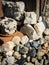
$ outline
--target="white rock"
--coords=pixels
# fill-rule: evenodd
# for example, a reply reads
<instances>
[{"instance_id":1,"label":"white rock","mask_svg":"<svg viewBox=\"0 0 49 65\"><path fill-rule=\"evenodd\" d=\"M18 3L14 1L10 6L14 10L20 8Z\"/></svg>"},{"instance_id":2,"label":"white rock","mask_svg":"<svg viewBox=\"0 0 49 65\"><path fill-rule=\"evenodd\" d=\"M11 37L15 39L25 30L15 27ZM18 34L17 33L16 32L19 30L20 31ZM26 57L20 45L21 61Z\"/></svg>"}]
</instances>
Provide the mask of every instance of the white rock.
<instances>
[{"instance_id":1,"label":"white rock","mask_svg":"<svg viewBox=\"0 0 49 65\"><path fill-rule=\"evenodd\" d=\"M15 32L17 28L17 23L14 19L5 17L5 19L1 20L0 25L2 25L3 28L4 26L4 31L9 34L11 34Z\"/></svg>"},{"instance_id":2,"label":"white rock","mask_svg":"<svg viewBox=\"0 0 49 65\"><path fill-rule=\"evenodd\" d=\"M36 24L37 22L37 18L35 12L27 12L26 11L25 16L24 24L28 23L29 24Z\"/></svg>"},{"instance_id":3,"label":"white rock","mask_svg":"<svg viewBox=\"0 0 49 65\"><path fill-rule=\"evenodd\" d=\"M12 40L12 42L16 43L14 44L19 44L21 40L20 37L16 36L14 36Z\"/></svg>"},{"instance_id":4,"label":"white rock","mask_svg":"<svg viewBox=\"0 0 49 65\"><path fill-rule=\"evenodd\" d=\"M37 33L41 38L42 36L43 31L44 33L45 27L45 26L43 22L40 22L36 24L35 25L34 27Z\"/></svg>"},{"instance_id":5,"label":"white rock","mask_svg":"<svg viewBox=\"0 0 49 65\"><path fill-rule=\"evenodd\" d=\"M21 41L22 45L26 44L29 40L30 39L26 36L22 37Z\"/></svg>"},{"instance_id":6,"label":"white rock","mask_svg":"<svg viewBox=\"0 0 49 65\"><path fill-rule=\"evenodd\" d=\"M14 51L13 50L11 51L6 52L6 56L12 56L12 55Z\"/></svg>"},{"instance_id":7,"label":"white rock","mask_svg":"<svg viewBox=\"0 0 49 65\"><path fill-rule=\"evenodd\" d=\"M16 2L17 8L18 6L18 11L23 12L25 8L25 6L24 2L18 1L20 2Z\"/></svg>"}]
</instances>

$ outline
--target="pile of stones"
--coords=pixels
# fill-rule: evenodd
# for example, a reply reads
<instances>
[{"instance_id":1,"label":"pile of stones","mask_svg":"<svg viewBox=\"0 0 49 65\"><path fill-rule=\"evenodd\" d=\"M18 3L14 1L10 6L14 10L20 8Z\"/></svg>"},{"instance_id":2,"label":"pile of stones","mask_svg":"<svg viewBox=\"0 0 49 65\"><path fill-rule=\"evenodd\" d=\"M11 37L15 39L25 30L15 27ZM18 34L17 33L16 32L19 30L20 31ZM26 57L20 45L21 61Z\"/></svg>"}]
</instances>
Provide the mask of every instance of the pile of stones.
<instances>
[{"instance_id":1,"label":"pile of stones","mask_svg":"<svg viewBox=\"0 0 49 65\"><path fill-rule=\"evenodd\" d=\"M4 6L7 6L8 11L5 10L7 9L4 10L7 12L9 11L11 11L10 12L9 13L9 15L6 13L7 14L6 18L1 21L0 24L2 27L4 27L5 32L9 34L10 34L14 33L17 28L18 22L21 22L22 24L21 20L22 22L22 18L23 20L23 27L22 25L19 31L25 35L21 38L19 36L15 36L11 39L13 40L7 41L9 42L3 43L1 44L1 41L0 43L1 45L0 46L0 65L49 65L49 28L46 28L46 26L42 19L42 18L40 15L38 22L37 20L37 16L35 12L27 12L23 9L25 9L25 4L22 2L16 2L14 5L14 2L10 2L4 1L6 2L3 1ZM12 19L12 18L10 15L10 14L13 15L13 13L11 12L13 10L14 10L16 14L17 15L18 13L19 17L18 15L18 19L17 17ZM11 28L15 28L14 32L11 32ZM23 17L22 14L19 15L19 13L24 13L23 14ZM9 6L10 10L8 9L8 8ZM15 7L16 9L16 12L15 10ZM7 17L11 17L11 18L9 18ZM8 19L8 21L6 20ZM3 30L3 28L1 29ZM7 32L8 31L10 32Z\"/></svg>"}]
</instances>

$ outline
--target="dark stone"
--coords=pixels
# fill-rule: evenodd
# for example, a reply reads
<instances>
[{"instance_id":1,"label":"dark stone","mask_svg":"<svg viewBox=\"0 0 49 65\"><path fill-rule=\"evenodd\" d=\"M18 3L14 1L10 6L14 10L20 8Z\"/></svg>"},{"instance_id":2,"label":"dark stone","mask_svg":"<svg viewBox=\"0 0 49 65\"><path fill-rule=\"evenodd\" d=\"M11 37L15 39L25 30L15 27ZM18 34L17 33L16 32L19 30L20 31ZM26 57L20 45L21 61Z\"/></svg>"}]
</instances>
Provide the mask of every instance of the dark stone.
<instances>
[{"instance_id":1,"label":"dark stone","mask_svg":"<svg viewBox=\"0 0 49 65\"><path fill-rule=\"evenodd\" d=\"M26 61L26 59L22 57L21 59L17 61L18 65L24 65Z\"/></svg>"},{"instance_id":2,"label":"dark stone","mask_svg":"<svg viewBox=\"0 0 49 65\"><path fill-rule=\"evenodd\" d=\"M36 49L34 48L30 50L29 49L28 55L34 57L36 56Z\"/></svg>"}]
</instances>

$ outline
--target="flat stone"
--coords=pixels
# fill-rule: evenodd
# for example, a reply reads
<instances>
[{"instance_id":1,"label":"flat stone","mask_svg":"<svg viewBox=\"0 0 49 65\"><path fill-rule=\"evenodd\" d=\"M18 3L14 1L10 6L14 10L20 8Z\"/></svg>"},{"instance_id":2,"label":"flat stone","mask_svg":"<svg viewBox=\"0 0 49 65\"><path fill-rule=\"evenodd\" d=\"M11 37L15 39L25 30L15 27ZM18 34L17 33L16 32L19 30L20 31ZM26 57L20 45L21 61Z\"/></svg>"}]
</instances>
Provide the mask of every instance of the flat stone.
<instances>
[{"instance_id":1,"label":"flat stone","mask_svg":"<svg viewBox=\"0 0 49 65\"><path fill-rule=\"evenodd\" d=\"M43 22L40 22L36 24L35 25L34 27L37 33L41 38L42 36L42 35L45 29L45 26Z\"/></svg>"},{"instance_id":2,"label":"flat stone","mask_svg":"<svg viewBox=\"0 0 49 65\"><path fill-rule=\"evenodd\" d=\"M45 35L49 35L49 28L47 28L44 32Z\"/></svg>"}]
</instances>

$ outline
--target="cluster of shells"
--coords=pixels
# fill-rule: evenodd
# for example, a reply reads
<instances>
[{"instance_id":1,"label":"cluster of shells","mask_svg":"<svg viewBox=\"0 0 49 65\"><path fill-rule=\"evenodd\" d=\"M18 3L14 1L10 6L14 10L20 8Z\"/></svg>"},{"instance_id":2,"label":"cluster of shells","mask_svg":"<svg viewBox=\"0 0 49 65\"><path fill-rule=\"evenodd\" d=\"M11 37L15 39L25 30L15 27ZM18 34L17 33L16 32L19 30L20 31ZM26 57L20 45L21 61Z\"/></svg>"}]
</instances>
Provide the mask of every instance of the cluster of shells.
<instances>
[{"instance_id":1,"label":"cluster of shells","mask_svg":"<svg viewBox=\"0 0 49 65\"><path fill-rule=\"evenodd\" d=\"M0 47L0 65L49 65L49 28L46 27L46 23L44 22L43 21L41 16L40 15L38 22L37 20L37 16L35 12L27 12L23 9L25 9L25 5L24 2L18 2L14 3L14 2L3 1L4 8L6 5L7 7L5 10L5 12L8 12L4 15L7 16L2 20L0 22L0 27L1 33L13 34L16 30L19 30L17 29L18 23L18 22L24 25L22 26L21 26L19 31L23 34L23 37L17 36L16 35L9 41L5 43L4 44L1 40L0 44L1 42ZM9 7L11 9L9 13L9 9ZM6 10L7 8L8 10L8 11ZM9 17L13 16L12 17L12 18ZM12 12L13 10L13 14Z\"/></svg>"}]
</instances>

